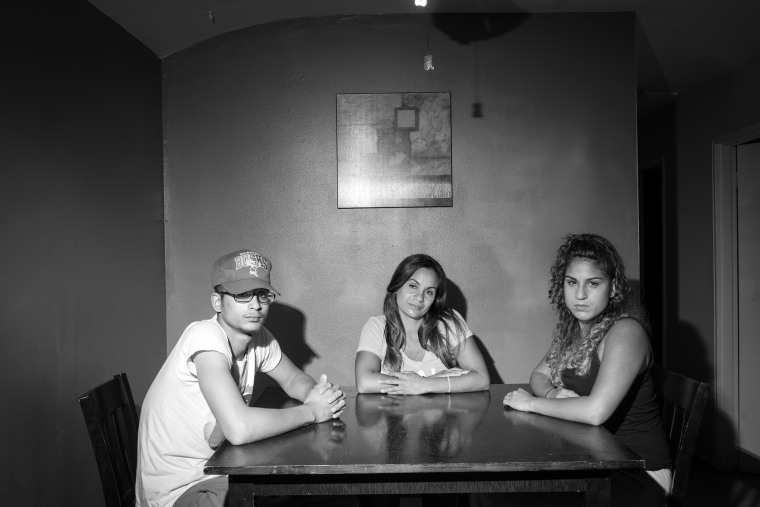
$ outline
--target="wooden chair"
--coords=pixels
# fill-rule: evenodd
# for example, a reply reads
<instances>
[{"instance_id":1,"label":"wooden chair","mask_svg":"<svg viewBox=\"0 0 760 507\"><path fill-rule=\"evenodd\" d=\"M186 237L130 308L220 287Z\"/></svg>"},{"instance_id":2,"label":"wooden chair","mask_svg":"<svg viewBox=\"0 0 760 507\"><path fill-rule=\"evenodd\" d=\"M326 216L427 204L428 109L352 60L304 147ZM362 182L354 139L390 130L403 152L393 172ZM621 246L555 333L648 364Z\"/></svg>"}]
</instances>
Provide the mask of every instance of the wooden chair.
<instances>
[{"instance_id":1,"label":"wooden chair","mask_svg":"<svg viewBox=\"0 0 760 507\"><path fill-rule=\"evenodd\" d=\"M693 453L699 428L706 403L709 389L709 385L659 367L654 365L652 372L658 395L662 403L662 414L671 454L673 470L670 505L682 505L686 492L689 472Z\"/></svg>"},{"instance_id":2,"label":"wooden chair","mask_svg":"<svg viewBox=\"0 0 760 507\"><path fill-rule=\"evenodd\" d=\"M116 507L133 506L135 502L135 492L138 416L126 374L122 373L82 395L79 400L95 454L107 507Z\"/></svg>"}]
</instances>

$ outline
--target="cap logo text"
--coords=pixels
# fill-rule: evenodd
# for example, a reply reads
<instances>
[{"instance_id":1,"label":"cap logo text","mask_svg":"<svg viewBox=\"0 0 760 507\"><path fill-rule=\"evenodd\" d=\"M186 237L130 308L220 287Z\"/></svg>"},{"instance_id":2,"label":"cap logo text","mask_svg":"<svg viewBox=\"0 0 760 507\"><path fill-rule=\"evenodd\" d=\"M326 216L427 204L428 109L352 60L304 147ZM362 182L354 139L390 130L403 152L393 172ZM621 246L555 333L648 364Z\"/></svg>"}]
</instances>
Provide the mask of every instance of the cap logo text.
<instances>
[{"instance_id":1,"label":"cap logo text","mask_svg":"<svg viewBox=\"0 0 760 507\"><path fill-rule=\"evenodd\" d=\"M236 267L236 271L245 267L250 267L250 274L258 278L258 275L256 271L257 268L262 268L266 271L268 266L264 257L258 254L251 252L246 252L234 258Z\"/></svg>"}]
</instances>

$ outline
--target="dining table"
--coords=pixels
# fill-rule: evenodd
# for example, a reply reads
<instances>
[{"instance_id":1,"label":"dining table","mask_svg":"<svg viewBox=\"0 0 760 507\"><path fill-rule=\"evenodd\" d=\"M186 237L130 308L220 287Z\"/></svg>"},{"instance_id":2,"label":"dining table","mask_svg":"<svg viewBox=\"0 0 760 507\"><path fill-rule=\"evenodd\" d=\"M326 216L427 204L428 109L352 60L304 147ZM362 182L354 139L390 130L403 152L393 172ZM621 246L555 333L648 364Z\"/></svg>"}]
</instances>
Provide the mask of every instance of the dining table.
<instances>
[{"instance_id":1,"label":"dining table","mask_svg":"<svg viewBox=\"0 0 760 507\"><path fill-rule=\"evenodd\" d=\"M644 469L644 460L620 443L604 428L516 410L502 406L505 394L520 387L528 389L526 384L492 384L488 390L478 392L405 396L357 393L356 387L343 387L347 404L339 419L309 425L272 437L244 445L233 445L225 440L206 463L204 474L229 476L228 502L231 507L252 506L254 497L273 495L410 495L536 492L559 492L581 494L587 507L610 506L610 475L615 470ZM278 388L267 388L256 401L254 406L283 408L299 404Z\"/></svg>"}]
</instances>

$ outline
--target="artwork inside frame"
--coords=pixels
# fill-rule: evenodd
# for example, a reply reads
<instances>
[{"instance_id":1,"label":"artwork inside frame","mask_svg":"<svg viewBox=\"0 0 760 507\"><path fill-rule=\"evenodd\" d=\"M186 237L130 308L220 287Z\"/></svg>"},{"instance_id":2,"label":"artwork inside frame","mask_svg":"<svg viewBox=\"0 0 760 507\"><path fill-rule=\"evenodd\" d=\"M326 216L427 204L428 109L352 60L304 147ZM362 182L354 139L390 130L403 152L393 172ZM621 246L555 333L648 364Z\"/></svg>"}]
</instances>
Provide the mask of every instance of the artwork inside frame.
<instances>
[{"instance_id":1,"label":"artwork inside frame","mask_svg":"<svg viewBox=\"0 0 760 507\"><path fill-rule=\"evenodd\" d=\"M337 134L338 208L408 207L453 206L452 170L451 101L450 92L400 92L390 93L337 94Z\"/></svg>"}]
</instances>

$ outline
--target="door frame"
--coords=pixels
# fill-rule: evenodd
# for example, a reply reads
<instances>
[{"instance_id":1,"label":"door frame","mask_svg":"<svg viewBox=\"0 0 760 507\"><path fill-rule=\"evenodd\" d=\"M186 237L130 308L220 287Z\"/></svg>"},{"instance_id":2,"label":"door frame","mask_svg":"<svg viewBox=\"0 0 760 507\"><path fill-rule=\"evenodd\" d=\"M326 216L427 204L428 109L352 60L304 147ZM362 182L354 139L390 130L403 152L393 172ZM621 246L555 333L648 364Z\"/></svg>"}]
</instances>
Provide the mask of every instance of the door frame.
<instances>
[{"instance_id":1,"label":"door frame","mask_svg":"<svg viewBox=\"0 0 760 507\"><path fill-rule=\"evenodd\" d=\"M736 146L760 138L760 124L756 124L719 137L713 140L713 211L715 346L714 396L715 402L714 449L715 465L722 470L736 470L738 461L739 401L738 366L738 273L736 260L738 235L736 204Z\"/></svg>"}]
</instances>

